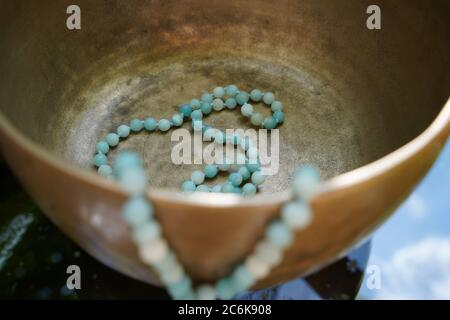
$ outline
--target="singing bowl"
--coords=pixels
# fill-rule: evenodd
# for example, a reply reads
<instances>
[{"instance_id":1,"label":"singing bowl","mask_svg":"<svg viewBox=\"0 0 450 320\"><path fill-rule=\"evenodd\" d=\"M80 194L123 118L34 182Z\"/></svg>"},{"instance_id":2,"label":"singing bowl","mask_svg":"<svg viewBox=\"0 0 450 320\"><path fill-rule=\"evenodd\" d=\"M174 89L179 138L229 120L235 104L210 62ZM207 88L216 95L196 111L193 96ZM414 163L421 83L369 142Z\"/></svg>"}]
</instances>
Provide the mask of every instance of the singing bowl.
<instances>
[{"instance_id":1,"label":"singing bowl","mask_svg":"<svg viewBox=\"0 0 450 320\"><path fill-rule=\"evenodd\" d=\"M301 164L311 163L318 167L325 181L320 194L311 203L315 218L309 228L295 234L294 244L286 250L283 262L254 288L268 287L311 272L333 261L372 233L409 194L433 164L450 133L450 23L449 1L376 1L381 9L381 31L366 28L367 8L373 1L229 1L208 0L170 1L76 1L81 9L81 30L66 29L67 8L73 1L16 0L0 2L0 105L1 154L29 193L53 222L79 245L103 263L132 277L154 284L160 284L152 270L141 262L130 236L130 231L121 219L120 208L127 197L117 185L97 175L91 163L97 141L110 131L135 117L168 117L176 112L177 106L219 85L234 83L244 89L258 88L273 91L285 105L286 121L280 128L280 165L278 174L269 177L260 194L250 198L220 194L181 195L178 188L197 165L174 165L170 158L171 150L170 133L140 134L121 143L118 151L133 149L142 155L151 180L148 196L153 203L164 234L190 275L197 281L211 281L225 275L250 252L262 235L268 222L279 214L280 206L290 198L289 187L295 169ZM208 117L208 124L223 128L250 127L238 111L224 111Z\"/></svg>"}]
</instances>

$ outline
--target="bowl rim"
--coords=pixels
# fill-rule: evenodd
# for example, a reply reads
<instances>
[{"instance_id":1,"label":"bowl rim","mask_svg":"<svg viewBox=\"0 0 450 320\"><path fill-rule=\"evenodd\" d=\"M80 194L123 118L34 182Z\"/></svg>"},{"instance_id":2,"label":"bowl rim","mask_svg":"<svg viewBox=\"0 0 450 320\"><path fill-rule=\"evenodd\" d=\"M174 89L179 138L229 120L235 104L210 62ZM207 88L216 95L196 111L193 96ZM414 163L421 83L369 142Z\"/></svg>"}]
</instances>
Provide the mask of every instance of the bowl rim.
<instances>
[{"instance_id":1,"label":"bowl rim","mask_svg":"<svg viewBox=\"0 0 450 320\"><path fill-rule=\"evenodd\" d=\"M324 181L319 192L323 194L350 187L367 181L397 166L414 155L441 134L450 136L450 96L439 113L427 128L416 137L404 145L378 159L350 171L343 173ZM214 208L243 207L250 207L268 204L280 204L290 199L291 195L289 190L268 194L257 194L251 197L244 197L234 194L211 194L201 193L185 194L178 191L172 191L166 188L150 187L147 193L149 197L154 199L158 198L162 200L185 205ZM99 188L103 188L107 191L126 197L125 193L119 186L117 182L107 180L91 170L79 167L72 163L63 162L60 158L50 152L46 151L44 147L33 141L12 124L0 109L0 126L13 142L17 143L22 148L28 150L31 155L40 159L48 165L65 173L75 179L79 179L86 183Z\"/></svg>"}]
</instances>

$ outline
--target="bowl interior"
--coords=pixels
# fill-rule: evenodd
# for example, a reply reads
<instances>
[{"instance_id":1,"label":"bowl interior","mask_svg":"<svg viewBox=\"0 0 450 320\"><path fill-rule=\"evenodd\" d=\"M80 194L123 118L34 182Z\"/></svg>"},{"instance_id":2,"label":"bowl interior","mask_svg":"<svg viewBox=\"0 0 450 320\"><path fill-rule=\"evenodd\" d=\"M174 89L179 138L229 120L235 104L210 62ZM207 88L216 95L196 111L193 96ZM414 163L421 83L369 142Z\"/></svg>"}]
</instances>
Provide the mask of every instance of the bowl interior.
<instances>
[{"instance_id":1,"label":"bowl interior","mask_svg":"<svg viewBox=\"0 0 450 320\"><path fill-rule=\"evenodd\" d=\"M1 4L0 89L1 112L31 139L68 163L89 169L96 142L119 125L137 117L170 117L177 112L179 105L219 85L235 84L246 91L255 88L273 92L285 105L286 121L280 128L280 170L262 188L262 192L276 192L287 188L295 168L302 163L314 163L326 178L356 168L379 158L414 138L430 124L447 99L450 86L449 10L447 1L423 1L379 2L382 9L382 30L371 31L366 28L366 9L370 3L366 1L193 1L77 1L82 11L82 30L70 31L65 26L69 1L17 1ZM180 183L188 178L195 165L176 166L171 162L172 142L170 133L138 134L122 143L118 149L133 149L142 154L155 186L177 189ZM206 123L219 128L247 128L252 127L238 110L217 112L205 119ZM269 115L268 107L256 106L263 113Z\"/></svg>"}]
</instances>

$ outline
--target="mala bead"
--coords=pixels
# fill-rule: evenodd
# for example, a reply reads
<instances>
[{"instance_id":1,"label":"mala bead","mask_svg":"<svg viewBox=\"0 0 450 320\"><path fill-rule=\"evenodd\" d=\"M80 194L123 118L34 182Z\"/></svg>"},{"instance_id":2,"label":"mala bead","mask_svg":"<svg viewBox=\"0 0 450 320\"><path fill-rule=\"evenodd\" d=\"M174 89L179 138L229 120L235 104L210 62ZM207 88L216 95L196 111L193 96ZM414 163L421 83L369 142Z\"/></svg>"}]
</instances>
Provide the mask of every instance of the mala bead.
<instances>
[{"instance_id":1,"label":"mala bead","mask_svg":"<svg viewBox=\"0 0 450 320\"><path fill-rule=\"evenodd\" d=\"M226 93L229 97L233 97L238 93L238 89L237 86L233 85L229 85L229 87L228 85L226 89Z\"/></svg>"},{"instance_id":2,"label":"mala bead","mask_svg":"<svg viewBox=\"0 0 450 320\"><path fill-rule=\"evenodd\" d=\"M201 100L203 102L210 103L212 102L214 97L213 96L213 95L207 92L202 95Z\"/></svg>"},{"instance_id":3,"label":"mala bead","mask_svg":"<svg viewBox=\"0 0 450 320\"><path fill-rule=\"evenodd\" d=\"M160 238L148 243L147 242L144 246L140 247L139 254L142 260L147 263L151 265L157 264L158 262L163 261L169 250L166 242Z\"/></svg>"},{"instance_id":4,"label":"mala bead","mask_svg":"<svg viewBox=\"0 0 450 320\"><path fill-rule=\"evenodd\" d=\"M212 111L212 103L210 102L203 102L201 106L201 109L200 109L203 114L207 115L211 113Z\"/></svg>"},{"instance_id":5,"label":"mala bead","mask_svg":"<svg viewBox=\"0 0 450 320\"><path fill-rule=\"evenodd\" d=\"M255 282L256 279L254 277L248 270L245 266L246 265L239 265L235 270L231 276L232 286L235 293L245 290L252 286Z\"/></svg>"},{"instance_id":6,"label":"mala bead","mask_svg":"<svg viewBox=\"0 0 450 320\"><path fill-rule=\"evenodd\" d=\"M309 206L302 202L294 202L286 205L282 208L281 215L283 221L287 226L293 230L300 230L306 228L310 223L312 218Z\"/></svg>"},{"instance_id":7,"label":"mala bead","mask_svg":"<svg viewBox=\"0 0 450 320\"><path fill-rule=\"evenodd\" d=\"M291 244L293 239L292 232L284 223L277 221L270 224L266 231L266 236L268 240L272 244L280 248L284 248Z\"/></svg>"},{"instance_id":8,"label":"mala bead","mask_svg":"<svg viewBox=\"0 0 450 320\"><path fill-rule=\"evenodd\" d=\"M164 132L168 131L171 127L171 124L169 120L165 119L161 119L158 123L158 127L160 131Z\"/></svg>"},{"instance_id":9,"label":"mala bead","mask_svg":"<svg viewBox=\"0 0 450 320\"><path fill-rule=\"evenodd\" d=\"M217 294L218 298L222 299L223 300L227 300L231 299L235 295L235 291L233 288L231 280L227 278L225 278L218 281L215 287L215 290Z\"/></svg>"},{"instance_id":10,"label":"mala bead","mask_svg":"<svg viewBox=\"0 0 450 320\"><path fill-rule=\"evenodd\" d=\"M236 95L236 100L239 105L243 105L247 103L249 100L249 94L243 90Z\"/></svg>"},{"instance_id":11,"label":"mala bead","mask_svg":"<svg viewBox=\"0 0 450 320\"><path fill-rule=\"evenodd\" d=\"M102 153L97 153L94 158L94 165L98 167L103 166L101 165L106 165L108 162L108 158Z\"/></svg>"},{"instance_id":12,"label":"mala bead","mask_svg":"<svg viewBox=\"0 0 450 320\"><path fill-rule=\"evenodd\" d=\"M229 180L231 184L235 187L236 187L240 186L243 181L243 177L238 173L233 173L229 176Z\"/></svg>"},{"instance_id":13,"label":"mala bead","mask_svg":"<svg viewBox=\"0 0 450 320\"><path fill-rule=\"evenodd\" d=\"M224 105L223 100L217 98L217 99L214 100L212 104L213 109L217 111L221 111L224 107Z\"/></svg>"},{"instance_id":14,"label":"mala bead","mask_svg":"<svg viewBox=\"0 0 450 320\"><path fill-rule=\"evenodd\" d=\"M257 171L253 173L251 177L251 180L254 185L257 186L261 185L265 181L265 177L262 175L260 171Z\"/></svg>"},{"instance_id":15,"label":"mala bead","mask_svg":"<svg viewBox=\"0 0 450 320\"><path fill-rule=\"evenodd\" d=\"M247 104L247 103L242 106L241 111L242 115L246 116L247 117L251 117L253 113L253 106L251 104Z\"/></svg>"},{"instance_id":16,"label":"mala bead","mask_svg":"<svg viewBox=\"0 0 450 320\"><path fill-rule=\"evenodd\" d=\"M272 92L268 92L263 95L263 102L268 105L273 105L271 104L275 101L275 97L273 93Z\"/></svg>"},{"instance_id":17,"label":"mala bead","mask_svg":"<svg viewBox=\"0 0 450 320\"><path fill-rule=\"evenodd\" d=\"M107 177L111 176L113 172L112 167L106 164L102 165L98 168L98 173L103 176L106 177Z\"/></svg>"},{"instance_id":18,"label":"mala bead","mask_svg":"<svg viewBox=\"0 0 450 320\"><path fill-rule=\"evenodd\" d=\"M190 181L184 181L181 188L183 192L194 192L196 190L196 186L194 182Z\"/></svg>"},{"instance_id":19,"label":"mala bead","mask_svg":"<svg viewBox=\"0 0 450 320\"><path fill-rule=\"evenodd\" d=\"M244 265L250 274L256 279L261 279L266 277L269 273L270 269L270 265L266 262L254 256L249 256L245 261Z\"/></svg>"},{"instance_id":20,"label":"mala bead","mask_svg":"<svg viewBox=\"0 0 450 320\"><path fill-rule=\"evenodd\" d=\"M225 193L234 193L235 189L235 186L230 182L225 183L222 187L222 192Z\"/></svg>"},{"instance_id":21,"label":"mala bead","mask_svg":"<svg viewBox=\"0 0 450 320\"><path fill-rule=\"evenodd\" d=\"M281 262L282 254L282 252L279 247L272 244L268 241L264 240L258 244L255 249L254 253L252 253L252 256L256 257L260 260L261 260L265 261L268 265L273 267Z\"/></svg>"},{"instance_id":22,"label":"mala bead","mask_svg":"<svg viewBox=\"0 0 450 320\"><path fill-rule=\"evenodd\" d=\"M191 119L195 121L196 120L202 120L203 118L203 114L201 110L194 110L191 115Z\"/></svg>"},{"instance_id":23,"label":"mala bead","mask_svg":"<svg viewBox=\"0 0 450 320\"><path fill-rule=\"evenodd\" d=\"M193 110L193 109L190 104L184 104L186 105L182 105L179 109L180 113L183 114L184 117L189 117L191 114Z\"/></svg>"},{"instance_id":24,"label":"mala bead","mask_svg":"<svg viewBox=\"0 0 450 320\"><path fill-rule=\"evenodd\" d=\"M319 188L320 184L320 176L318 171L314 167L310 166L303 166L297 170L294 180L293 185L293 190L295 195L301 199L305 201L309 201L317 192Z\"/></svg>"},{"instance_id":25,"label":"mala bead","mask_svg":"<svg viewBox=\"0 0 450 320\"><path fill-rule=\"evenodd\" d=\"M115 159L114 166L114 170L119 176L125 171L131 168L139 168L143 165L140 159L136 154L129 152L123 152Z\"/></svg>"},{"instance_id":26,"label":"mala bead","mask_svg":"<svg viewBox=\"0 0 450 320\"><path fill-rule=\"evenodd\" d=\"M156 119L152 118L147 118L144 122L144 126L146 130L151 132L156 130L158 127L158 123Z\"/></svg>"},{"instance_id":27,"label":"mala bead","mask_svg":"<svg viewBox=\"0 0 450 320\"><path fill-rule=\"evenodd\" d=\"M225 106L229 109L235 109L237 105L237 103L235 99L233 98L228 98L225 102Z\"/></svg>"},{"instance_id":28,"label":"mala bead","mask_svg":"<svg viewBox=\"0 0 450 320\"><path fill-rule=\"evenodd\" d=\"M114 147L117 146L120 140L120 137L115 133L109 133L106 137L106 141L110 147Z\"/></svg>"},{"instance_id":29,"label":"mala bead","mask_svg":"<svg viewBox=\"0 0 450 320\"><path fill-rule=\"evenodd\" d=\"M134 227L137 227L145 223L150 219L153 214L153 209L147 201L140 196L136 196L138 197L134 197L127 201L123 207L123 216L126 222Z\"/></svg>"},{"instance_id":30,"label":"mala bead","mask_svg":"<svg viewBox=\"0 0 450 320\"><path fill-rule=\"evenodd\" d=\"M263 97L263 93L259 90L257 89L255 89L250 92L250 99L255 102L257 102L261 101L262 97Z\"/></svg>"},{"instance_id":31,"label":"mala bead","mask_svg":"<svg viewBox=\"0 0 450 320\"><path fill-rule=\"evenodd\" d=\"M194 171L191 176L191 178L192 182L196 185L200 185L204 182L205 178L205 174L201 171Z\"/></svg>"},{"instance_id":32,"label":"mala bead","mask_svg":"<svg viewBox=\"0 0 450 320\"><path fill-rule=\"evenodd\" d=\"M120 125L117 130L117 134L122 138L125 138L129 136L130 132L130 127L126 125Z\"/></svg>"},{"instance_id":33,"label":"mala bead","mask_svg":"<svg viewBox=\"0 0 450 320\"><path fill-rule=\"evenodd\" d=\"M133 194L137 194L144 193L147 182L147 177L145 171L140 167L134 167L132 168L128 168L124 170L119 175L119 182L124 190L125 189L128 193Z\"/></svg>"},{"instance_id":34,"label":"mala bead","mask_svg":"<svg viewBox=\"0 0 450 320\"><path fill-rule=\"evenodd\" d=\"M109 151L109 144L105 141L101 141L96 145L96 149L98 153L101 153L106 155Z\"/></svg>"},{"instance_id":35,"label":"mala bead","mask_svg":"<svg viewBox=\"0 0 450 320\"><path fill-rule=\"evenodd\" d=\"M243 178L245 180L249 179L251 174L250 173L248 169L246 168L248 167L243 166L238 169L238 172Z\"/></svg>"},{"instance_id":36,"label":"mala bead","mask_svg":"<svg viewBox=\"0 0 450 320\"><path fill-rule=\"evenodd\" d=\"M189 104L192 108L194 110L196 110L200 108L201 107L201 103L200 100L196 99L192 99Z\"/></svg>"},{"instance_id":37,"label":"mala bead","mask_svg":"<svg viewBox=\"0 0 450 320\"><path fill-rule=\"evenodd\" d=\"M183 122L184 122L183 115L181 114L174 114L172 118L172 122L174 126L182 126Z\"/></svg>"},{"instance_id":38,"label":"mala bead","mask_svg":"<svg viewBox=\"0 0 450 320\"><path fill-rule=\"evenodd\" d=\"M264 120L264 116L260 113L258 112L251 114L251 123L256 126L261 126Z\"/></svg>"},{"instance_id":39,"label":"mala bead","mask_svg":"<svg viewBox=\"0 0 450 320\"><path fill-rule=\"evenodd\" d=\"M216 87L213 91L214 96L217 98L222 98L225 94L225 89L222 87Z\"/></svg>"},{"instance_id":40,"label":"mala bead","mask_svg":"<svg viewBox=\"0 0 450 320\"><path fill-rule=\"evenodd\" d=\"M210 164L211 165L206 165L204 169L204 173L207 178L213 178L217 176L219 170L218 169L216 165Z\"/></svg>"},{"instance_id":41,"label":"mala bead","mask_svg":"<svg viewBox=\"0 0 450 320\"><path fill-rule=\"evenodd\" d=\"M276 111L275 113L274 111L273 117L276 121L279 124L283 123L285 119L285 115L284 112L280 111Z\"/></svg>"},{"instance_id":42,"label":"mala bead","mask_svg":"<svg viewBox=\"0 0 450 320\"><path fill-rule=\"evenodd\" d=\"M152 221L138 226L137 227L133 232L133 239L138 243L142 245L144 245L144 244L152 241L159 238L161 235L161 229L158 223L156 223Z\"/></svg>"},{"instance_id":43,"label":"mala bead","mask_svg":"<svg viewBox=\"0 0 450 320\"><path fill-rule=\"evenodd\" d=\"M283 111L283 104L279 101L274 101L271 106L271 108L272 112Z\"/></svg>"},{"instance_id":44,"label":"mala bead","mask_svg":"<svg viewBox=\"0 0 450 320\"><path fill-rule=\"evenodd\" d=\"M209 285L202 285L197 288L197 298L200 300L212 300L216 299L216 295L217 295L216 291L214 287Z\"/></svg>"},{"instance_id":45,"label":"mala bead","mask_svg":"<svg viewBox=\"0 0 450 320\"><path fill-rule=\"evenodd\" d=\"M136 133L141 131L144 127L143 121L138 119L133 119L130 123L130 127L131 131L135 132Z\"/></svg>"},{"instance_id":46,"label":"mala bead","mask_svg":"<svg viewBox=\"0 0 450 320\"><path fill-rule=\"evenodd\" d=\"M263 124L264 128L270 130L276 128L277 124L277 120L273 117L266 117L263 122Z\"/></svg>"},{"instance_id":47,"label":"mala bead","mask_svg":"<svg viewBox=\"0 0 450 320\"><path fill-rule=\"evenodd\" d=\"M257 191L257 188L252 183L248 183L244 185L242 189L242 194L246 196L255 195Z\"/></svg>"}]
</instances>

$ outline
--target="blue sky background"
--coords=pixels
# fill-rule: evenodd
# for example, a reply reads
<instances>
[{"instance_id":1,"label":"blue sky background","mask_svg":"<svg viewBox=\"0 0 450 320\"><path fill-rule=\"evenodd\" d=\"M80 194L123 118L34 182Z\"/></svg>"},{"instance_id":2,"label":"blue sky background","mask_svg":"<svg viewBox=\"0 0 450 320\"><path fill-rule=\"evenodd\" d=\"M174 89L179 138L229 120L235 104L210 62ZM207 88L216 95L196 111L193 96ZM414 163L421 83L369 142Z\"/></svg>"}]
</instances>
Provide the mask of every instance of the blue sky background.
<instances>
[{"instance_id":1,"label":"blue sky background","mask_svg":"<svg viewBox=\"0 0 450 320\"><path fill-rule=\"evenodd\" d=\"M450 299L450 139L441 155L427 176L407 200L389 220L375 233L369 265L375 265L380 267L380 289L369 289L364 281L358 297L368 299Z\"/></svg>"}]
</instances>

